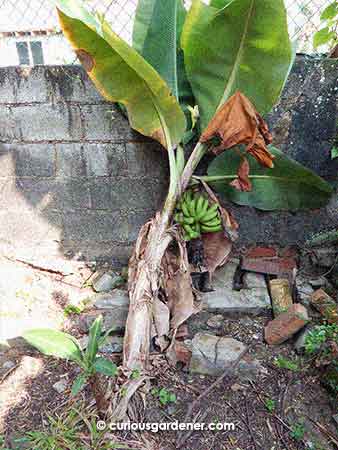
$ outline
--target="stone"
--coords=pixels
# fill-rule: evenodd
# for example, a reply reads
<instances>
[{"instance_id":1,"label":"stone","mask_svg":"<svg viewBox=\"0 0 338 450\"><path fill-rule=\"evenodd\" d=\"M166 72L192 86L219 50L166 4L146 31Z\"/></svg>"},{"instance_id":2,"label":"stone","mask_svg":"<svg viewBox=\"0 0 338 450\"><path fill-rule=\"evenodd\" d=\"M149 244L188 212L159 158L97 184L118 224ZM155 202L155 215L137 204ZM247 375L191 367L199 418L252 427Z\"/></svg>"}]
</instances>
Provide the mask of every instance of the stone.
<instances>
[{"instance_id":1,"label":"stone","mask_svg":"<svg viewBox=\"0 0 338 450\"><path fill-rule=\"evenodd\" d=\"M100 352L109 354L114 353L121 353L123 350L123 339L125 339L121 336L109 336L105 342L101 347L100 345Z\"/></svg>"},{"instance_id":2,"label":"stone","mask_svg":"<svg viewBox=\"0 0 338 450\"><path fill-rule=\"evenodd\" d=\"M239 291L233 291L233 278L238 265L237 261L230 261L224 266L216 271L213 277L212 284L215 290L211 292L204 293L202 296L203 308L211 312L217 312L231 314L251 314L256 315L271 309L270 297L266 286L249 289L242 289Z\"/></svg>"},{"instance_id":3,"label":"stone","mask_svg":"<svg viewBox=\"0 0 338 450\"><path fill-rule=\"evenodd\" d=\"M312 279L309 280L309 284L314 288L316 289L324 287L328 285L329 284L327 279L326 278L322 276L323 277L320 277Z\"/></svg>"},{"instance_id":4,"label":"stone","mask_svg":"<svg viewBox=\"0 0 338 450\"><path fill-rule=\"evenodd\" d=\"M102 292L108 292L113 289L123 284L124 280L119 274L112 272L110 273L98 274L96 277L94 274L94 278L92 284L94 290L99 293Z\"/></svg>"},{"instance_id":5,"label":"stone","mask_svg":"<svg viewBox=\"0 0 338 450\"><path fill-rule=\"evenodd\" d=\"M257 288L266 288L266 281L264 275L262 274L251 272L246 272L243 277L243 280L244 288L248 289Z\"/></svg>"},{"instance_id":6,"label":"stone","mask_svg":"<svg viewBox=\"0 0 338 450\"><path fill-rule=\"evenodd\" d=\"M338 414L336 414L332 416L333 419L336 423L338 426Z\"/></svg>"},{"instance_id":7,"label":"stone","mask_svg":"<svg viewBox=\"0 0 338 450\"><path fill-rule=\"evenodd\" d=\"M52 385L53 389L60 394L64 392L68 387L68 381L64 378L62 379L61 379L57 382Z\"/></svg>"},{"instance_id":8,"label":"stone","mask_svg":"<svg viewBox=\"0 0 338 450\"><path fill-rule=\"evenodd\" d=\"M96 308L101 309L109 309L117 307L128 307L129 303L129 297L127 291L115 289L112 293L101 293L91 297L90 301Z\"/></svg>"},{"instance_id":9,"label":"stone","mask_svg":"<svg viewBox=\"0 0 338 450\"><path fill-rule=\"evenodd\" d=\"M306 309L303 305L299 304L294 304L289 308L287 312L282 313L276 318L268 323L264 330L264 334L266 342L271 345L274 345L282 343L286 341L307 324L309 320L308 314Z\"/></svg>"},{"instance_id":10,"label":"stone","mask_svg":"<svg viewBox=\"0 0 338 450\"><path fill-rule=\"evenodd\" d=\"M297 275L295 282L298 296L299 300L303 302L303 301L307 303L307 306L309 303L309 299L311 295L314 291L314 289L307 278L306 278L301 275Z\"/></svg>"},{"instance_id":11,"label":"stone","mask_svg":"<svg viewBox=\"0 0 338 450\"><path fill-rule=\"evenodd\" d=\"M213 328L220 328L224 322L224 318L223 315L214 315L208 319L207 322L208 327Z\"/></svg>"},{"instance_id":12,"label":"stone","mask_svg":"<svg viewBox=\"0 0 338 450\"><path fill-rule=\"evenodd\" d=\"M9 370L16 366L15 362L14 362L10 360L6 361L6 362L2 364L2 369L7 370Z\"/></svg>"},{"instance_id":13,"label":"stone","mask_svg":"<svg viewBox=\"0 0 338 450\"><path fill-rule=\"evenodd\" d=\"M294 347L295 349L298 353L302 353L305 349L305 344L306 338L313 327L312 327L309 325L308 325L297 334L296 339L294 343Z\"/></svg>"},{"instance_id":14,"label":"stone","mask_svg":"<svg viewBox=\"0 0 338 450\"><path fill-rule=\"evenodd\" d=\"M220 337L206 333L197 333L192 340L192 355L190 363L190 371L193 373L197 373L207 375L218 376L228 369L231 374L231 366L238 358L247 347L239 341L232 338L224 337Z\"/></svg>"},{"instance_id":15,"label":"stone","mask_svg":"<svg viewBox=\"0 0 338 450\"><path fill-rule=\"evenodd\" d=\"M124 330L128 314L128 307L117 307L107 310L100 310L82 315L79 320L78 326L82 332L87 333L94 320L101 314L103 315L103 331L108 331L110 328L112 332L119 332Z\"/></svg>"}]
</instances>

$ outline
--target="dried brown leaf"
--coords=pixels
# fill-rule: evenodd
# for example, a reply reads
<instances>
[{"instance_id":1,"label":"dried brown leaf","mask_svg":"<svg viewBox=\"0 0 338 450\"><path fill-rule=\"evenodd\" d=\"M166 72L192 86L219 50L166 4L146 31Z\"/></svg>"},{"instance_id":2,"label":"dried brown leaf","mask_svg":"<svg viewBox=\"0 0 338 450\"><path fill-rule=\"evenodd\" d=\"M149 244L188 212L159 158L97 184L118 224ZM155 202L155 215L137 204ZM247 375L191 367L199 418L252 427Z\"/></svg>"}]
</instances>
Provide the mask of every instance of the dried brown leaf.
<instances>
[{"instance_id":1,"label":"dried brown leaf","mask_svg":"<svg viewBox=\"0 0 338 450\"><path fill-rule=\"evenodd\" d=\"M212 152L216 154L222 153L225 150L240 144L246 144L246 151L256 158L258 162L264 166L271 168L273 167L273 156L268 150L266 146L272 142L272 137L269 131L266 123L245 95L238 91L233 96L228 99L216 113L206 129L203 133L200 139L201 142L209 142L215 139L219 139L220 143L213 148Z\"/></svg>"},{"instance_id":2,"label":"dried brown leaf","mask_svg":"<svg viewBox=\"0 0 338 450\"><path fill-rule=\"evenodd\" d=\"M163 284L166 295L171 316L170 327L175 330L195 312L194 301L194 297L192 289L192 284L186 248L185 246L180 246L180 251L178 255L176 255L168 249L162 261L163 279Z\"/></svg>"},{"instance_id":3,"label":"dried brown leaf","mask_svg":"<svg viewBox=\"0 0 338 450\"><path fill-rule=\"evenodd\" d=\"M184 366L189 366L192 353L184 343L179 341L175 340L171 346L169 348L166 354L169 363L174 367L176 366L178 362L182 362Z\"/></svg>"},{"instance_id":4,"label":"dried brown leaf","mask_svg":"<svg viewBox=\"0 0 338 450\"><path fill-rule=\"evenodd\" d=\"M252 190L252 185L248 176L249 175L250 167L247 158L243 157L240 164L238 168L238 178L234 180L230 183L231 186L240 191L244 192L248 192Z\"/></svg>"},{"instance_id":5,"label":"dried brown leaf","mask_svg":"<svg viewBox=\"0 0 338 450\"><path fill-rule=\"evenodd\" d=\"M213 274L215 270L219 267L223 265L228 261L232 248L232 242L225 235L223 231L213 233L207 233L202 235L203 244L204 248L204 263L206 267L210 274Z\"/></svg>"}]
</instances>

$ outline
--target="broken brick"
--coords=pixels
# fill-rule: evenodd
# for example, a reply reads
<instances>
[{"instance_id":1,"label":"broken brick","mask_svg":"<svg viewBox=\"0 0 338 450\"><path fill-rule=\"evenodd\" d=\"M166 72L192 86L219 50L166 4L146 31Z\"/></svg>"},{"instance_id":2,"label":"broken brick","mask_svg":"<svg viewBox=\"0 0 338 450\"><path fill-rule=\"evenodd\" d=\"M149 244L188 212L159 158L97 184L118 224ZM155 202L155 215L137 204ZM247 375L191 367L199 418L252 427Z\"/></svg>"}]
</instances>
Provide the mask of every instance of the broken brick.
<instances>
[{"instance_id":1,"label":"broken brick","mask_svg":"<svg viewBox=\"0 0 338 450\"><path fill-rule=\"evenodd\" d=\"M293 303L293 301L290 290L290 285L288 279L277 279L279 278L269 281L270 287L271 299L274 316L276 317L282 313L287 311Z\"/></svg>"},{"instance_id":2,"label":"broken brick","mask_svg":"<svg viewBox=\"0 0 338 450\"><path fill-rule=\"evenodd\" d=\"M261 247L257 246L259 247L254 247L248 250L247 254L246 252L246 257L249 258L253 258L272 257L276 257L277 255L277 251L275 248L271 247Z\"/></svg>"},{"instance_id":3,"label":"broken brick","mask_svg":"<svg viewBox=\"0 0 338 450\"><path fill-rule=\"evenodd\" d=\"M293 258L252 258L244 257L242 260L241 269L256 272L270 274L279 275L292 273L292 272L297 266L296 260Z\"/></svg>"},{"instance_id":4,"label":"broken brick","mask_svg":"<svg viewBox=\"0 0 338 450\"><path fill-rule=\"evenodd\" d=\"M291 337L302 328L303 328L309 320L306 308L300 304L293 304L287 311L281 314L276 318L268 323L264 330L266 342L271 345L274 345L282 343L287 340Z\"/></svg>"},{"instance_id":5,"label":"broken brick","mask_svg":"<svg viewBox=\"0 0 338 450\"><path fill-rule=\"evenodd\" d=\"M330 323L338 323L338 307L335 301L322 289L319 289L312 293L310 299L311 303L321 314Z\"/></svg>"}]
</instances>

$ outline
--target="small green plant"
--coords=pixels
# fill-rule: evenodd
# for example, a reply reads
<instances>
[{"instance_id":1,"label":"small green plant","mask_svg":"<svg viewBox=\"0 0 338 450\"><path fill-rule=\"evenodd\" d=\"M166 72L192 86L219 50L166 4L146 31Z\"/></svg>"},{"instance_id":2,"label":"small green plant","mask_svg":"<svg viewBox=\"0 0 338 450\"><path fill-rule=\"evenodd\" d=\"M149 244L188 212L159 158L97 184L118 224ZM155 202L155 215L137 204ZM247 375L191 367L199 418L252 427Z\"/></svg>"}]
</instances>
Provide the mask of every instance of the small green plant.
<instances>
[{"instance_id":1,"label":"small green plant","mask_svg":"<svg viewBox=\"0 0 338 450\"><path fill-rule=\"evenodd\" d=\"M153 388L151 392L152 394L153 395L158 398L159 402L164 406L165 406L170 403L176 403L176 401L177 399L175 394L171 392L170 392L164 388L159 389L157 388Z\"/></svg>"},{"instance_id":2,"label":"small green plant","mask_svg":"<svg viewBox=\"0 0 338 450\"><path fill-rule=\"evenodd\" d=\"M131 374L130 378L132 379L136 379L140 378L141 374L140 370L136 369L134 369L131 373Z\"/></svg>"},{"instance_id":3,"label":"small green plant","mask_svg":"<svg viewBox=\"0 0 338 450\"><path fill-rule=\"evenodd\" d=\"M80 344L74 337L70 335L57 330L49 329L34 329L27 331L23 334L23 338L42 353L48 355L76 362L82 370L73 383L71 391L73 396L77 395L87 383L91 386L99 411L106 411L107 404L98 373L108 376L115 376L117 372L117 367L109 360L105 358L97 356L99 348L105 341L111 330L102 336L102 316L98 316L90 327L88 344L84 353L82 350Z\"/></svg>"},{"instance_id":4,"label":"small green plant","mask_svg":"<svg viewBox=\"0 0 338 450\"><path fill-rule=\"evenodd\" d=\"M320 17L322 26L315 34L313 40L313 44L315 48L325 45L330 49L334 48L334 46L338 44L337 21L338 21L338 1L334 0L323 10Z\"/></svg>"},{"instance_id":5,"label":"small green plant","mask_svg":"<svg viewBox=\"0 0 338 450\"><path fill-rule=\"evenodd\" d=\"M292 426L292 431L290 432L290 436L294 439L298 441L302 441L304 437L305 431L304 423L299 421Z\"/></svg>"},{"instance_id":6,"label":"small green plant","mask_svg":"<svg viewBox=\"0 0 338 450\"><path fill-rule=\"evenodd\" d=\"M291 360L282 356L279 356L275 361L275 365L280 368L283 369L285 369L296 372L300 370L300 368L298 362L294 361Z\"/></svg>"},{"instance_id":7,"label":"small green plant","mask_svg":"<svg viewBox=\"0 0 338 450\"><path fill-rule=\"evenodd\" d=\"M69 316L74 314L78 315L82 313L86 308L89 302L89 299L81 301L78 305L74 305L70 304L65 307L64 310L64 315L68 317Z\"/></svg>"},{"instance_id":8,"label":"small green plant","mask_svg":"<svg viewBox=\"0 0 338 450\"><path fill-rule=\"evenodd\" d=\"M305 339L305 352L310 355L321 352L321 351L325 351L326 354L330 352L330 348L324 348L326 343L329 341L336 342L334 343L338 344L338 324L328 324L326 325L321 325L317 326L312 330L308 333Z\"/></svg>"},{"instance_id":9,"label":"small green plant","mask_svg":"<svg viewBox=\"0 0 338 450\"><path fill-rule=\"evenodd\" d=\"M265 405L266 409L270 412L268 413L273 413L274 409L275 411L276 405L276 401L270 398L267 398L265 401Z\"/></svg>"}]
</instances>

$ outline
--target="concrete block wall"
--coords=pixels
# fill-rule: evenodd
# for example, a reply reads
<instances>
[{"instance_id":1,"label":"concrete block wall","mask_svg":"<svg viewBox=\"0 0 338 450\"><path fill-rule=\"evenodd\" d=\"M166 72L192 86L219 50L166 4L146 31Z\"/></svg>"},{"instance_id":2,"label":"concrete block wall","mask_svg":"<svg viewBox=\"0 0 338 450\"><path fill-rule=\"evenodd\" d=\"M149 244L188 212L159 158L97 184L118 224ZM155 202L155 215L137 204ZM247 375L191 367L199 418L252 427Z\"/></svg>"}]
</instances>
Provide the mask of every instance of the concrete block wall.
<instances>
[{"instance_id":1,"label":"concrete block wall","mask_svg":"<svg viewBox=\"0 0 338 450\"><path fill-rule=\"evenodd\" d=\"M68 258L105 259L126 262L140 227L159 207L164 197L168 180L167 158L160 146L132 131L127 121L115 107L102 99L82 69L76 66L39 67L28 69L16 67L0 68L0 253L28 259L55 258L63 255ZM277 146L337 186L338 162L330 160L330 149L337 134L338 104L338 60L320 60L299 56L293 69L280 103L268 118ZM335 194L327 207L320 210L292 213L285 211L269 213L230 204L226 205L234 214L240 225L240 240L238 245L257 243L277 243L281 245L299 243L317 231L338 226L338 202Z\"/></svg>"},{"instance_id":2,"label":"concrete block wall","mask_svg":"<svg viewBox=\"0 0 338 450\"><path fill-rule=\"evenodd\" d=\"M60 256L96 259L126 260L141 225L152 216L162 200L167 182L167 163L163 148L131 130L127 121L115 107L102 99L82 69L78 67L36 67L29 69L11 67L0 69L0 251L31 259L44 257L51 258Z\"/></svg>"}]
</instances>

